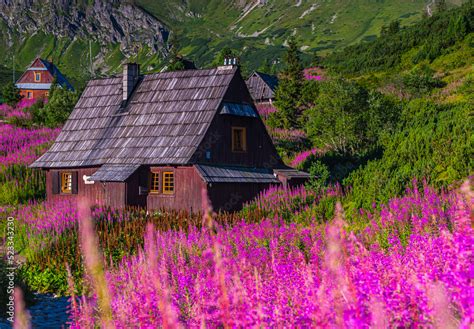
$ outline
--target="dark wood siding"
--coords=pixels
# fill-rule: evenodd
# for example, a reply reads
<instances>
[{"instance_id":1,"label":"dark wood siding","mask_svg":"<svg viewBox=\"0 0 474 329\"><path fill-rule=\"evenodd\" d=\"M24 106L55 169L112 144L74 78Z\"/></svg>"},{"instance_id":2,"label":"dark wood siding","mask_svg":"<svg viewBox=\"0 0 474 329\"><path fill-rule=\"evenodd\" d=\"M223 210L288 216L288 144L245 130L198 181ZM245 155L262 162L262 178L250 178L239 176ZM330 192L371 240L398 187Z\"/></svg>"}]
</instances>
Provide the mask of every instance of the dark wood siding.
<instances>
[{"instance_id":1,"label":"dark wood siding","mask_svg":"<svg viewBox=\"0 0 474 329\"><path fill-rule=\"evenodd\" d=\"M217 114L213 120L203 140L197 150L192 160L195 163L238 165L253 167L275 168L283 165L282 161L278 154L264 125L260 118L256 118L222 114ZM247 89L244 81L240 75L235 75L224 98L224 102L232 102L252 104L253 102ZM245 127L246 131L247 151L240 153L233 152L231 147L232 139L231 133L233 127ZM207 151L210 151L210 158L205 157Z\"/></svg>"},{"instance_id":2,"label":"dark wood siding","mask_svg":"<svg viewBox=\"0 0 474 329\"><path fill-rule=\"evenodd\" d=\"M245 202L248 202L254 199L258 194L272 185L273 184L239 183L213 183L208 186L208 194L214 210L219 211L233 211L240 210Z\"/></svg>"},{"instance_id":3,"label":"dark wood siding","mask_svg":"<svg viewBox=\"0 0 474 329\"><path fill-rule=\"evenodd\" d=\"M78 169L73 168L65 170L69 172L77 172L78 179L77 180L77 194L53 194L53 176L55 172L60 172L63 170L48 170L46 173L46 178L47 200L54 200L67 198L74 199L77 197L85 197L93 204L110 206L115 207L124 207L126 204L126 183L122 182L96 182L93 184L85 184L83 177L84 175L89 176L99 168L80 168Z\"/></svg>"},{"instance_id":4,"label":"dark wood siding","mask_svg":"<svg viewBox=\"0 0 474 329\"><path fill-rule=\"evenodd\" d=\"M151 167L150 169L155 172L160 171L161 176L161 180L163 171L173 171L174 175L175 193L171 195L162 194L162 181L160 181L161 186L159 194L148 194L147 201L147 209L151 210L164 209L171 209L184 210L193 212L197 212L201 211L202 205L202 189L206 188L206 184L199 175L196 169L191 166L184 166L180 167Z\"/></svg>"},{"instance_id":5,"label":"dark wood siding","mask_svg":"<svg viewBox=\"0 0 474 329\"><path fill-rule=\"evenodd\" d=\"M148 176L148 168L142 167L139 169L126 180L126 197L127 197L126 201L127 205L132 206L146 207L147 198L146 194L140 196L139 192L140 186L144 187L148 189L148 184L147 180Z\"/></svg>"}]
</instances>

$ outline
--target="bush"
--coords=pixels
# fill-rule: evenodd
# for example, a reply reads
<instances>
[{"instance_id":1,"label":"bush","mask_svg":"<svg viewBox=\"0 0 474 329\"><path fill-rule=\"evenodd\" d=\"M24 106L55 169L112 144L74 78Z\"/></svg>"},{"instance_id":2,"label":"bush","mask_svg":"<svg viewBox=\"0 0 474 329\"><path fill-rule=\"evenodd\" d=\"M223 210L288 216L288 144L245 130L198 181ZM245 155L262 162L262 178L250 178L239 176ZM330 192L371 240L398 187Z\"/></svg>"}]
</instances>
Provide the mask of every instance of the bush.
<instances>
[{"instance_id":1,"label":"bush","mask_svg":"<svg viewBox=\"0 0 474 329\"><path fill-rule=\"evenodd\" d=\"M19 92L19 90L15 85L15 84L11 82L9 83L3 87L2 91L2 95L5 102L7 104L10 106L15 107L16 105L21 99L22 98Z\"/></svg>"},{"instance_id":2,"label":"bush","mask_svg":"<svg viewBox=\"0 0 474 329\"><path fill-rule=\"evenodd\" d=\"M328 182L330 177L330 173L328 167L318 160L311 165L309 172L311 177L306 186L307 188L317 192L321 191L322 188L325 187Z\"/></svg>"},{"instance_id":3,"label":"bush","mask_svg":"<svg viewBox=\"0 0 474 329\"><path fill-rule=\"evenodd\" d=\"M416 96L424 95L429 93L435 88L443 87L444 83L439 79L434 76L434 71L429 66L425 65L420 65L411 70L411 71L403 76L403 83L406 89L412 94Z\"/></svg>"},{"instance_id":4,"label":"bush","mask_svg":"<svg viewBox=\"0 0 474 329\"><path fill-rule=\"evenodd\" d=\"M472 143L472 127L470 117L473 108L469 102L464 102L455 104L439 105L426 100L417 99L410 102L402 112L399 130L392 134L385 140L383 156L379 159L370 161L366 165L355 171L344 181L346 186L352 186L352 191L347 201L351 203L353 208L370 208L373 202L381 203L386 202L389 198L402 193L414 177L419 180L426 179L428 183L436 187L445 187L468 176L474 165L474 157Z\"/></svg>"},{"instance_id":5,"label":"bush","mask_svg":"<svg viewBox=\"0 0 474 329\"><path fill-rule=\"evenodd\" d=\"M320 148L328 148L342 155L353 156L363 156L380 147L380 139L389 132L394 130L397 122L400 110L400 102L374 91L369 92L358 84L340 79L321 82L318 97L315 101L316 106L305 113L306 123L305 128L314 145Z\"/></svg>"},{"instance_id":6,"label":"bush","mask_svg":"<svg viewBox=\"0 0 474 329\"><path fill-rule=\"evenodd\" d=\"M79 97L78 93L74 91L70 91L65 88L61 88L53 85L50 91L50 96L46 104L39 102L34 105L32 109L33 116L33 120L36 124L51 127L56 127L63 124L67 120L73 109Z\"/></svg>"}]
</instances>

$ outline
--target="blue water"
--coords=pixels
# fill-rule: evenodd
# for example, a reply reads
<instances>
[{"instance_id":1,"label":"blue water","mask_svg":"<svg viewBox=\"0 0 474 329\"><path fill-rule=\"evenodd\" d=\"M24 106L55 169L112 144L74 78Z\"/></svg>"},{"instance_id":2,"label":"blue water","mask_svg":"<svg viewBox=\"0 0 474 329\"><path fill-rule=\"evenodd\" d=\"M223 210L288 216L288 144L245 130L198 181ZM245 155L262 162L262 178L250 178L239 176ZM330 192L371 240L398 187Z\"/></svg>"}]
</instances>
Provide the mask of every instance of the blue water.
<instances>
[{"instance_id":1,"label":"blue water","mask_svg":"<svg viewBox=\"0 0 474 329\"><path fill-rule=\"evenodd\" d=\"M69 304L68 297L55 297L50 294L35 294L35 303L28 308L31 318L32 328L43 328L54 329L67 328L68 314ZM12 328L12 324L3 318L0 318L0 328L3 329Z\"/></svg>"}]
</instances>

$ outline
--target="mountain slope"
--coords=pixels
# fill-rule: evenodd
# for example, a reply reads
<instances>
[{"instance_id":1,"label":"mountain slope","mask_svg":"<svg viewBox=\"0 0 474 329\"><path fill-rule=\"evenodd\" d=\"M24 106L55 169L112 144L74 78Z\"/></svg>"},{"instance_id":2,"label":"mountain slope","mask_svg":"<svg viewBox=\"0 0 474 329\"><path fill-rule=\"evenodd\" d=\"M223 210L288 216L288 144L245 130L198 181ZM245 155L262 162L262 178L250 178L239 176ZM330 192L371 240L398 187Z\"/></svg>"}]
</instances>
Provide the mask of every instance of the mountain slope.
<instances>
[{"instance_id":1,"label":"mountain slope","mask_svg":"<svg viewBox=\"0 0 474 329\"><path fill-rule=\"evenodd\" d=\"M169 32L165 25L147 12L126 2L98 0L92 2L84 1L51 0L39 2L31 0L26 1L4 0L0 2L0 45L8 51L0 53L0 61L10 66L14 55L17 67L25 67L38 55L55 61L72 80L81 81L87 79L92 69L96 74L114 72L124 57L135 57L140 54L146 56L145 69L152 69L159 64L166 52L165 43Z\"/></svg>"},{"instance_id":2,"label":"mountain slope","mask_svg":"<svg viewBox=\"0 0 474 329\"><path fill-rule=\"evenodd\" d=\"M292 35L296 36L307 60L316 52L330 52L361 41L373 39L379 33L381 26L399 18L402 26L411 24L419 19L428 6L433 11L432 1L422 0L338 0L313 1L303 0L161 0L46 0L41 2L33 0L0 0L0 48L7 50L0 52L0 64L10 68L14 60L16 68L24 68L38 55L53 60L78 88L91 76L115 73L120 69L120 63L126 59L140 62L145 72L162 69L167 51L167 40L170 33L176 36L181 53L201 66L209 66L221 48L229 47L238 50L245 72L270 63L278 63L287 40ZM460 4L463 0L447 0L450 5Z\"/></svg>"},{"instance_id":3,"label":"mountain slope","mask_svg":"<svg viewBox=\"0 0 474 329\"><path fill-rule=\"evenodd\" d=\"M427 0L352 0L315 1L301 0L294 1L284 0L235 0L231 1L213 0L208 1L198 0L186 0L182 1L166 0L158 2L151 0L134 0L136 4L165 22L178 35L183 53L202 65L210 62L215 56L216 49L220 49L226 46L240 50L243 62L249 62L254 67L261 65L266 61L270 62L278 59L289 36L295 35L306 53L310 54L317 50L326 52L365 40L375 39L383 25L397 19L401 21L402 26L411 24L420 19L427 6ZM461 4L461 0L450 0L450 4Z\"/></svg>"}]
</instances>

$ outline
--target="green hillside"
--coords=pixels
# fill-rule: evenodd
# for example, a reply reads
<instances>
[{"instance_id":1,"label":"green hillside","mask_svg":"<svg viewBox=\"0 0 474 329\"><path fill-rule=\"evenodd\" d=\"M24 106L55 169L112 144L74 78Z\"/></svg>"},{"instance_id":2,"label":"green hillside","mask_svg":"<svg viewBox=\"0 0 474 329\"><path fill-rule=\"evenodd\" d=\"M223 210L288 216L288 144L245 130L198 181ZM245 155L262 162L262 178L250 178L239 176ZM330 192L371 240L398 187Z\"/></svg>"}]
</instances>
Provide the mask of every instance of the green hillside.
<instances>
[{"instance_id":1,"label":"green hillside","mask_svg":"<svg viewBox=\"0 0 474 329\"><path fill-rule=\"evenodd\" d=\"M433 14L436 10L436 6L424 0L354 0L349 2L344 0L314 2L305 0L291 1L286 0L260 1L185 0L181 1L169 0L160 1L144 0L133 0L129 2L149 13L165 24L179 44L179 52L193 61L199 66L209 66L222 48L227 47L236 50L240 57L244 73L265 66L273 65L277 68L289 37L293 35L297 38L303 52L303 58L308 64L316 54L325 55L353 44L375 39L383 26L394 20L399 20L402 27L409 26L420 19L427 10L427 5ZM40 30L32 34L12 33L0 18L0 48L7 50L0 52L0 64L10 68L14 54L16 67L23 69L37 56L53 60L79 90L91 76L109 75L117 72L125 58L140 62L145 72L159 71L166 63L162 54L140 45L133 53L123 51L119 44L112 42L102 47L95 38L84 36L72 39L45 33ZM79 1L74 11L91 4L90 1ZM463 0L448 0L448 6L460 5ZM90 64L90 57L94 58L92 68ZM58 10L54 15L62 15Z\"/></svg>"},{"instance_id":2,"label":"green hillside","mask_svg":"<svg viewBox=\"0 0 474 329\"><path fill-rule=\"evenodd\" d=\"M178 37L183 53L201 65L207 65L215 56L216 52L226 46L238 50L241 55L242 61L253 68L260 66L267 62L279 59L289 36L295 35L301 44L301 48L309 57L316 51L324 53L366 40L372 40L378 35L382 26L394 20L400 20L402 26L409 25L420 19L426 10L427 2L423 0L363 0L345 1L341 0L318 2L301 0L297 1L278 0L274 1L261 1L262 5L255 5L255 1L230 1L213 0L209 1L193 0L179 2L170 0L157 2L148 0L135 0L135 3L165 22ZM458 5L462 1L447 1L452 5Z\"/></svg>"},{"instance_id":3,"label":"green hillside","mask_svg":"<svg viewBox=\"0 0 474 329\"><path fill-rule=\"evenodd\" d=\"M121 52L118 44L112 44L104 49L95 41L82 39L77 39L72 41L66 38L59 38L40 32L25 39L19 39L9 51L0 53L0 61L10 66L12 59L12 54L15 54L15 66L24 69L38 56L53 61L68 78L75 87L80 89L84 86L86 81L92 76L98 76L116 73L120 68L121 63L125 59L125 55ZM130 60L140 62L146 71L151 71L159 67L163 59L156 54L150 54L149 49L144 48L139 51L137 55L129 57ZM102 50L103 57L100 66L93 64L93 69L91 74L90 63L90 55L95 59ZM3 84L4 74L0 70L0 84ZM2 43L1 34L0 35L0 45ZM9 73L11 78L11 69L9 69Z\"/></svg>"}]
</instances>

